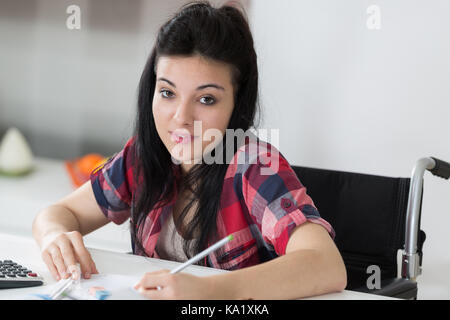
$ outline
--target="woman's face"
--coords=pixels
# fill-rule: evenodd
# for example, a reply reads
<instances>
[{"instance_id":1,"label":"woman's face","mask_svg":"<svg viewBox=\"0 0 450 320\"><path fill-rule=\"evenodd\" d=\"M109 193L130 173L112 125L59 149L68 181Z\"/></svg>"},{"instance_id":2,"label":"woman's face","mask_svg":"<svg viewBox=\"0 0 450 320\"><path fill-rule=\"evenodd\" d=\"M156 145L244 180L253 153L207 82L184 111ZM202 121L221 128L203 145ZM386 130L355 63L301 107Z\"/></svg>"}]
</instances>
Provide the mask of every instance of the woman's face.
<instances>
[{"instance_id":1,"label":"woman's face","mask_svg":"<svg viewBox=\"0 0 450 320\"><path fill-rule=\"evenodd\" d=\"M156 67L156 85L153 100L153 114L158 134L166 147L176 161L181 164L183 171L187 172L191 167L202 159L202 155L214 148L221 140L213 138L220 132L222 138L227 128L234 106L234 92L231 67L225 63L206 59L198 55L192 56L162 56L158 59Z\"/></svg>"}]
</instances>

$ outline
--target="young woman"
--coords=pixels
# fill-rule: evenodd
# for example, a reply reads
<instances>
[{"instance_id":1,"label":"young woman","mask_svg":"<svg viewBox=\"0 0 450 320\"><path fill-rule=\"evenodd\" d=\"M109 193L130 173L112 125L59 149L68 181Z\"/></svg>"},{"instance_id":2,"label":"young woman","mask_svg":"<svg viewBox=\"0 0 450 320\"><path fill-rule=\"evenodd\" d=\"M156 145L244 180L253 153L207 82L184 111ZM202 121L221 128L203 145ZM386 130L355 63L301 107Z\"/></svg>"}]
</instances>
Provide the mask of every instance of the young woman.
<instances>
[{"instance_id":1,"label":"young woman","mask_svg":"<svg viewBox=\"0 0 450 320\"><path fill-rule=\"evenodd\" d=\"M342 259L333 241L335 231L320 215L287 161L276 148L261 140L245 137L236 142L225 133L246 131L252 127L257 107L258 78L257 59L249 26L241 11L232 6L213 7L206 2L195 2L184 6L177 14L160 28L154 48L147 62L140 81L135 132L120 152L109 159L106 164L93 171L90 180L71 194L39 213L33 224L33 234L42 251L42 257L55 279L68 277L67 270L79 261L85 278L98 271L81 237L112 221L119 224L129 220L134 254L178 261L184 261L230 233L235 237L221 249L211 254L198 264L234 271L207 277L199 277L184 273L170 274L167 269L145 274L136 287L145 297L156 299L291 299L343 290L346 286L346 270Z\"/></svg>"}]
</instances>

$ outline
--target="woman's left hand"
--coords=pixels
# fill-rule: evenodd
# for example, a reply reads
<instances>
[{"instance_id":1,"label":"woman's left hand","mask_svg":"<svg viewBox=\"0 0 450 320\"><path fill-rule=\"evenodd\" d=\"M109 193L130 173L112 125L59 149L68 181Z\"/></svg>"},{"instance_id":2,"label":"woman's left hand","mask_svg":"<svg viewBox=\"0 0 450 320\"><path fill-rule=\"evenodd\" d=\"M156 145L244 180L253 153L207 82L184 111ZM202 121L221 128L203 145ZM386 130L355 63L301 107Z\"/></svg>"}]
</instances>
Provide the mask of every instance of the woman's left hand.
<instances>
[{"instance_id":1,"label":"woman's left hand","mask_svg":"<svg viewBox=\"0 0 450 320\"><path fill-rule=\"evenodd\" d=\"M219 299L221 298L216 296L210 277L200 277L185 273L181 273L171 274L169 270L158 270L160 271L146 273L143 277L134 287L138 292L147 298L152 299L172 299L179 300L212 299Z\"/></svg>"}]
</instances>

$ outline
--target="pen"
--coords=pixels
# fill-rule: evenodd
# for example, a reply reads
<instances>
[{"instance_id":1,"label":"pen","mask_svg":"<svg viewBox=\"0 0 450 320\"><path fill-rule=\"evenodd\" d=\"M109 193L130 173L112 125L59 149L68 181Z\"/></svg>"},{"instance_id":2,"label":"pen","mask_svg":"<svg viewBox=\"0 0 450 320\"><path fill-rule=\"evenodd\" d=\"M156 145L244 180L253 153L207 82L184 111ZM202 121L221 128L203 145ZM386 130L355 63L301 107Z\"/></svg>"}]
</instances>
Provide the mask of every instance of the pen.
<instances>
[{"instance_id":1,"label":"pen","mask_svg":"<svg viewBox=\"0 0 450 320\"><path fill-rule=\"evenodd\" d=\"M199 253L184 263L175 268L170 271L171 275L177 273L181 271L192 264L195 263L212 252L216 250L224 245L233 239L233 235L228 235L228 236L224 238L208 248ZM161 286L157 286L156 288L157 290L161 290Z\"/></svg>"},{"instance_id":2,"label":"pen","mask_svg":"<svg viewBox=\"0 0 450 320\"><path fill-rule=\"evenodd\" d=\"M60 280L51 294L49 294L49 298L52 300L59 298L65 294L67 289L68 289L79 282L81 270L80 272L80 267L77 263L77 265L73 265L69 266L69 270L68 270L71 275L69 278Z\"/></svg>"},{"instance_id":3,"label":"pen","mask_svg":"<svg viewBox=\"0 0 450 320\"><path fill-rule=\"evenodd\" d=\"M184 263L182 264L170 271L171 275L177 273L181 271L190 265L195 263L212 252L216 250L224 245L233 239L233 235L229 235L208 248L199 253Z\"/></svg>"},{"instance_id":4,"label":"pen","mask_svg":"<svg viewBox=\"0 0 450 320\"><path fill-rule=\"evenodd\" d=\"M68 278L60 281L53 292L49 295L50 300L54 300L62 296L65 291L74 283L74 279L70 278Z\"/></svg>"}]
</instances>

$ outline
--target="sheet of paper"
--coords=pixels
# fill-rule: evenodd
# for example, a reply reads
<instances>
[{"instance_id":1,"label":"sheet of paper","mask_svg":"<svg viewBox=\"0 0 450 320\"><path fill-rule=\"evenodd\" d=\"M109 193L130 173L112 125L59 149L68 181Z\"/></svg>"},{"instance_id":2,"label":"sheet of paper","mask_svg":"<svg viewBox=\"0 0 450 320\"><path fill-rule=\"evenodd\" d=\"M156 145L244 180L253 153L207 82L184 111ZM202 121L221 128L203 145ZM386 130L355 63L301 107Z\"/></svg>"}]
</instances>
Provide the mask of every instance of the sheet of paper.
<instances>
[{"instance_id":1,"label":"sheet of paper","mask_svg":"<svg viewBox=\"0 0 450 320\"><path fill-rule=\"evenodd\" d=\"M133 287L141 278L140 276L134 276L114 274L95 274L91 275L91 279L82 279L80 282L81 289L88 294L89 288L96 286L97 287L103 287L112 294L107 300L145 300L145 298L137 292L135 291Z\"/></svg>"},{"instance_id":2,"label":"sheet of paper","mask_svg":"<svg viewBox=\"0 0 450 320\"><path fill-rule=\"evenodd\" d=\"M140 276L135 276L116 274L93 274L90 279L81 279L79 285L76 286L67 291L70 297L77 299L88 300L96 299L91 295L89 295L89 289L92 287L102 287L110 293L110 296L106 300L145 300L146 298L139 294L133 287L141 278ZM28 295L25 299L46 299L55 289L60 284L55 282L55 284L46 288L40 288L35 292ZM69 299L65 296L64 300Z\"/></svg>"}]
</instances>

